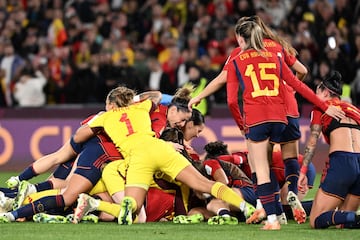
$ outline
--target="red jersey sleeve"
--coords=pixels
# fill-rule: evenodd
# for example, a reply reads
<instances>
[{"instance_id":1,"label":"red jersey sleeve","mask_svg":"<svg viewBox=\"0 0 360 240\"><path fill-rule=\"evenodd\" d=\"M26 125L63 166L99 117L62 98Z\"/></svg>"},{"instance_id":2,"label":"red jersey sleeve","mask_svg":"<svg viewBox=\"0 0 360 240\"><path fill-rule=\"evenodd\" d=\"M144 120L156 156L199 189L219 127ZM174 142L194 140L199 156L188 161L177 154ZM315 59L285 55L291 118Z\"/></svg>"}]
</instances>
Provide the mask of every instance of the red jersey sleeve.
<instances>
[{"instance_id":1,"label":"red jersey sleeve","mask_svg":"<svg viewBox=\"0 0 360 240\"><path fill-rule=\"evenodd\" d=\"M324 123L324 116L328 116L326 114L318 108L316 107L315 106L313 110L311 113L311 117L310 122L311 120L311 125L321 125L322 127L322 133L324 133L326 130L331 121L325 121ZM329 136L326 135L328 134L323 134L325 141L326 142L329 144ZM331 119L330 117L329 119Z\"/></svg>"},{"instance_id":2,"label":"red jersey sleeve","mask_svg":"<svg viewBox=\"0 0 360 240\"><path fill-rule=\"evenodd\" d=\"M222 168L218 161L213 159L208 159L203 162L206 172L208 175L213 177L213 176L217 170Z\"/></svg>"},{"instance_id":3,"label":"red jersey sleeve","mask_svg":"<svg viewBox=\"0 0 360 240\"><path fill-rule=\"evenodd\" d=\"M283 50L284 58L285 63L289 66L290 66L290 67L294 65L294 64L297 60L295 56L288 53L287 51Z\"/></svg>"},{"instance_id":4,"label":"red jersey sleeve","mask_svg":"<svg viewBox=\"0 0 360 240\"><path fill-rule=\"evenodd\" d=\"M283 79L296 91L300 94L310 102L321 109L321 110L325 112L328 106L329 105L319 99L313 91L302 82L293 74L289 67L285 64L284 63L280 57L280 61L282 62L282 66L281 70L282 78Z\"/></svg>"},{"instance_id":5,"label":"red jersey sleeve","mask_svg":"<svg viewBox=\"0 0 360 240\"><path fill-rule=\"evenodd\" d=\"M311 125L317 124L318 125L322 125L322 119L321 121L323 113L318 107L314 107L311 113Z\"/></svg>"},{"instance_id":6,"label":"red jersey sleeve","mask_svg":"<svg viewBox=\"0 0 360 240\"><path fill-rule=\"evenodd\" d=\"M226 86L227 90L227 103L230 111L236 123L240 129L240 130L244 130L245 128L244 123L240 109L238 100L239 88L239 82L237 78L236 73L234 66L229 66L227 76L227 82Z\"/></svg>"},{"instance_id":7,"label":"red jersey sleeve","mask_svg":"<svg viewBox=\"0 0 360 240\"><path fill-rule=\"evenodd\" d=\"M82 121L80 124L81 125L83 125L90 121L95 115L92 115Z\"/></svg>"}]
</instances>

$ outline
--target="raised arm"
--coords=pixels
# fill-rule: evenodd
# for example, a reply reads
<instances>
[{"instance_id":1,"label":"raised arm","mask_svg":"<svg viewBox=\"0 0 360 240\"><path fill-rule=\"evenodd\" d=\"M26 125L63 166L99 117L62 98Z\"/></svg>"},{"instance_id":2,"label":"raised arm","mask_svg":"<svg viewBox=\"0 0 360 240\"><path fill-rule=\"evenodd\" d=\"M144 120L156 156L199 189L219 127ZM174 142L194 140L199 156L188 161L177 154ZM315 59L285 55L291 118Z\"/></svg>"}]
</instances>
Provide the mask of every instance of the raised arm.
<instances>
[{"instance_id":1,"label":"raised arm","mask_svg":"<svg viewBox=\"0 0 360 240\"><path fill-rule=\"evenodd\" d=\"M148 91L139 94L134 97L134 102L139 102L143 101L147 99L149 99L156 105L158 105L160 102L162 97L162 93L159 91Z\"/></svg>"},{"instance_id":2,"label":"raised arm","mask_svg":"<svg viewBox=\"0 0 360 240\"><path fill-rule=\"evenodd\" d=\"M313 104L318 107L328 115L332 117L337 120L339 120L345 117L345 113L340 109L335 106L330 105L330 106L323 101L319 99L316 95L307 85L302 82L294 75L286 64L282 64L282 75L284 80L296 91Z\"/></svg>"},{"instance_id":3,"label":"raised arm","mask_svg":"<svg viewBox=\"0 0 360 240\"><path fill-rule=\"evenodd\" d=\"M226 84L227 75L227 71L221 71L221 73L209 83L199 95L191 99L188 104L189 109L191 110L193 105L195 105L199 104L201 100L216 92L218 90L225 84Z\"/></svg>"},{"instance_id":4,"label":"raised arm","mask_svg":"<svg viewBox=\"0 0 360 240\"><path fill-rule=\"evenodd\" d=\"M296 71L296 75L299 80L304 81L305 78L308 72L307 68L298 60L296 60L294 64L290 67Z\"/></svg>"},{"instance_id":5,"label":"raised arm","mask_svg":"<svg viewBox=\"0 0 360 240\"><path fill-rule=\"evenodd\" d=\"M73 136L73 139L75 143L81 143L85 142L91 138L92 137L96 135L99 131L96 130L91 128L90 127L88 124L84 124L79 128L77 130Z\"/></svg>"}]
</instances>

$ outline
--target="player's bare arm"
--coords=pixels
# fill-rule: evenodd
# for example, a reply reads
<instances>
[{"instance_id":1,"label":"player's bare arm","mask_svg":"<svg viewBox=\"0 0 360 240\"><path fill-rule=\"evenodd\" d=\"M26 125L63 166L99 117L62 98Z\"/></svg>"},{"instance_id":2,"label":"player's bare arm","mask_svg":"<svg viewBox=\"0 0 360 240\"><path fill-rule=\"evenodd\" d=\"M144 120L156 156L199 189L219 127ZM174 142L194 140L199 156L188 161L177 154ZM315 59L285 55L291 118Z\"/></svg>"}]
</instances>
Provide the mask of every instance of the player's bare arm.
<instances>
[{"instance_id":1,"label":"player's bare arm","mask_svg":"<svg viewBox=\"0 0 360 240\"><path fill-rule=\"evenodd\" d=\"M316 124L314 124L310 126L310 135L305 148L304 156L302 165L307 167L310 163L314 155L316 146L321 133L322 125Z\"/></svg>"}]
</instances>

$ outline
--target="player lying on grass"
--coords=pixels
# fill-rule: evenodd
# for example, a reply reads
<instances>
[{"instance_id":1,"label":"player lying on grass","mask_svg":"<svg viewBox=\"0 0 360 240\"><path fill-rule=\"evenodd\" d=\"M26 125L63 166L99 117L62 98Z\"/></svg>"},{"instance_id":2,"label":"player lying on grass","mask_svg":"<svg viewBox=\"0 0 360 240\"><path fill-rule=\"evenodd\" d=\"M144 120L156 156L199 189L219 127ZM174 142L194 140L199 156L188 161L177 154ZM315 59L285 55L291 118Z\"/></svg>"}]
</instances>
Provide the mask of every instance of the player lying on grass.
<instances>
[{"instance_id":1,"label":"player lying on grass","mask_svg":"<svg viewBox=\"0 0 360 240\"><path fill-rule=\"evenodd\" d=\"M238 207L248 215L253 209L250 205L224 184L218 182L210 181L205 178L178 152L174 148L164 141L153 137L154 134L151 128L151 121L148 113L154 108L152 101L146 100L140 103L132 105L126 108L117 108L111 111L99 115L86 125L77 131L74 136L74 140L79 143L85 141L99 131L105 131L116 145L123 156L127 166L126 175L125 196L122 201L120 214L118 219L120 224L128 225L133 223L133 213L137 214L144 202L153 175L156 171L160 171L198 191L209 193L214 196L220 198L233 205Z\"/></svg>"},{"instance_id":2,"label":"player lying on grass","mask_svg":"<svg viewBox=\"0 0 360 240\"><path fill-rule=\"evenodd\" d=\"M104 132L100 132L81 144L75 144L78 146L84 146L78 158L75 173L71 176L66 188L59 194L44 197L14 210L14 211L2 214L1 221L14 221L19 218L30 217L38 213L53 210L63 209L72 205L76 201L78 194L90 191L95 184L97 183L101 176L101 169L104 163L113 160L111 152L107 152L107 146L113 146L113 144ZM106 110L108 111L116 107L126 107L133 103L135 92L125 87L118 87L109 93L106 100ZM160 101L161 97L160 92L153 97L153 101ZM116 159L120 159L120 155L116 148L112 148L117 155ZM19 192L21 192L23 187L21 184L20 187ZM105 139L109 143L107 145Z\"/></svg>"},{"instance_id":3,"label":"player lying on grass","mask_svg":"<svg viewBox=\"0 0 360 240\"><path fill-rule=\"evenodd\" d=\"M150 187L146 197L146 221L151 222L172 220L173 215L186 214L187 210L187 201L190 189L186 186L178 182L173 180L168 176L160 172L158 172L153 176L154 180ZM198 110L193 110L191 118L186 123L183 132L176 128L171 128L165 129L161 135L161 139L178 143L182 145L185 137L188 141L195 137L197 137L204 127L204 118ZM116 204L107 203L103 201L97 200L85 194L80 194L78 201L78 205L75 211L75 215L79 218L91 211L105 211L115 217L118 217L120 210L120 205ZM119 165L120 167L115 174L112 174L112 185L117 188L119 192L123 193L125 183L123 179L124 171L123 166ZM192 161L185 148L182 153L190 161ZM139 219L144 219L142 211L137 218L137 222L143 222ZM105 167L103 177L108 174L107 171L109 165ZM162 204L159 206L158 201L160 200ZM112 165L116 163L111 163Z\"/></svg>"},{"instance_id":4,"label":"player lying on grass","mask_svg":"<svg viewBox=\"0 0 360 240\"><path fill-rule=\"evenodd\" d=\"M92 147L94 149L101 147L98 153L104 159L112 160L117 159L121 159L122 157L112 142L108 140L107 136L98 135L85 143L86 144L76 144L72 138L68 141L59 149L55 152L44 156L32 163L17 176L13 176L6 181L8 188L0 188L0 191L3 192L5 197L0 198L0 203L4 202L7 206L6 210L8 211L12 208L18 208L27 195L37 192L53 189L61 189L66 187L71 176L76 169L75 161L81 152L91 151ZM19 186L20 181L29 180L39 175L47 172L57 166L58 166L51 176L45 181L40 183L32 184L24 181L23 186ZM135 96L136 101L144 100L157 93L154 91L148 91ZM56 194L58 191L47 191L42 194L38 194L38 196L44 196ZM94 115L82 121L81 126L91 119ZM95 156L93 151L90 155ZM106 106L111 106L112 102ZM22 191L18 191L19 188Z\"/></svg>"},{"instance_id":5,"label":"player lying on grass","mask_svg":"<svg viewBox=\"0 0 360 240\"><path fill-rule=\"evenodd\" d=\"M201 164L201 171L203 175L210 179L222 182L230 187L248 202L255 206L257 201L252 182L241 169L232 163L218 159L219 149L214 146L214 143L208 143L205 147L207 154ZM233 224L237 224L238 220L235 216L239 215L239 211L228 204L219 199L215 199L208 196L203 207L196 207L191 209L188 216L179 216L174 219L175 222L181 221L186 223L185 219L191 219L193 214L198 213L203 214L206 220L208 218L208 224L212 225ZM199 193L198 197L204 199ZM240 218L244 221L244 215Z\"/></svg>"},{"instance_id":6,"label":"player lying on grass","mask_svg":"<svg viewBox=\"0 0 360 240\"><path fill-rule=\"evenodd\" d=\"M209 155L213 156L220 160L230 162L238 166L250 179L251 173L250 167L248 163L248 151L238 152L230 154L227 149L227 145L220 141L218 141L207 144L206 148L205 148ZM271 169L274 173L281 189L281 192L286 192L281 194L286 199L281 199L283 204L282 208L286 211L280 212L277 216L279 220L283 224L287 222L287 219L294 219L293 214L293 209L288 205L286 197L288 191L285 174L284 164L282 159L282 155L279 151L274 151L272 156L272 160ZM316 174L314 166L312 164L309 168L307 173L309 180L308 184L311 189L315 178ZM306 211L309 215L312 204L310 200L303 202ZM300 199L303 199L306 193L300 195ZM299 161L301 162L303 156L299 155ZM261 204L257 204L257 208L261 208Z\"/></svg>"}]
</instances>

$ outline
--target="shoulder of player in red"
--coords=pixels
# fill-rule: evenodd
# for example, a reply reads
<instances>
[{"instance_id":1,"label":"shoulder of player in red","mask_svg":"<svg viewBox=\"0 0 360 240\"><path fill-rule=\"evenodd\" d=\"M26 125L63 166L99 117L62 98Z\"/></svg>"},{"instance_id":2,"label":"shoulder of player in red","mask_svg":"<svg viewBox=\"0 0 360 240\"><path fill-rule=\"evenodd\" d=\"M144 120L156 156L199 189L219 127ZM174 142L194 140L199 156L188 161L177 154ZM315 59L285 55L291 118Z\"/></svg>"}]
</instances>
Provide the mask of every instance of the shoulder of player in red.
<instances>
[{"instance_id":1,"label":"shoulder of player in red","mask_svg":"<svg viewBox=\"0 0 360 240\"><path fill-rule=\"evenodd\" d=\"M154 115L156 114L160 114L166 117L166 113L167 113L168 106L160 104L156 106L152 113L152 115L156 116Z\"/></svg>"},{"instance_id":2,"label":"shoulder of player in red","mask_svg":"<svg viewBox=\"0 0 360 240\"><path fill-rule=\"evenodd\" d=\"M83 125L87 123L98 114L94 114L88 117L82 121L81 121L80 125Z\"/></svg>"},{"instance_id":3,"label":"shoulder of player in red","mask_svg":"<svg viewBox=\"0 0 360 240\"><path fill-rule=\"evenodd\" d=\"M162 134L160 134L166 126L167 122L167 118L166 116L168 107L160 104L161 105L158 105L156 109L150 113L150 117L152 126L152 130L155 132L157 137L158 137Z\"/></svg>"},{"instance_id":4,"label":"shoulder of player in red","mask_svg":"<svg viewBox=\"0 0 360 240\"><path fill-rule=\"evenodd\" d=\"M340 106L343 111L344 111L346 116L354 120L355 121L360 125L360 112L359 108L358 108L351 104L347 102L346 102L336 99L332 100L329 103L336 106Z\"/></svg>"},{"instance_id":5,"label":"shoulder of player in red","mask_svg":"<svg viewBox=\"0 0 360 240\"><path fill-rule=\"evenodd\" d=\"M222 70L223 71L227 71L228 69L229 63L231 63L234 59L235 58L241 53L241 49L242 48L238 47L233 49L225 62L224 66Z\"/></svg>"},{"instance_id":6,"label":"shoulder of player in red","mask_svg":"<svg viewBox=\"0 0 360 240\"><path fill-rule=\"evenodd\" d=\"M287 52L282 45L275 41L271 39L264 39L263 42L264 42L264 46L268 51L276 53L281 53L281 56L284 61L288 66L292 66L296 61L297 60L295 56Z\"/></svg>"},{"instance_id":7,"label":"shoulder of player in red","mask_svg":"<svg viewBox=\"0 0 360 240\"><path fill-rule=\"evenodd\" d=\"M347 102L342 101L338 99L332 99L325 102L329 105L332 105L337 107L344 111L346 116L352 119L357 122L360 126L360 109L353 105ZM323 122L330 119L331 119L331 117L327 115L319 108L315 106L314 107L312 112L311 121L312 123L317 124L321 124L320 120L321 121ZM319 118L321 119L316 119L315 117Z\"/></svg>"},{"instance_id":8,"label":"shoulder of player in red","mask_svg":"<svg viewBox=\"0 0 360 240\"><path fill-rule=\"evenodd\" d=\"M329 144L330 142L329 135L332 130L334 130L338 125L339 127L339 123L340 122L334 121L334 119L326 114L322 110L315 106L312 111L311 114L311 125L321 125L322 127L321 131L322 131L325 141ZM360 114L359 109L349 103L345 102L344 102L338 99L332 99L325 102L329 105L332 105L342 109L345 113L346 116L352 119L358 123L356 124L360 124Z\"/></svg>"},{"instance_id":9,"label":"shoulder of player in red","mask_svg":"<svg viewBox=\"0 0 360 240\"><path fill-rule=\"evenodd\" d=\"M242 50L240 47L237 47L233 49L229 55L225 63L225 65L230 62L240 54Z\"/></svg>"}]
</instances>

